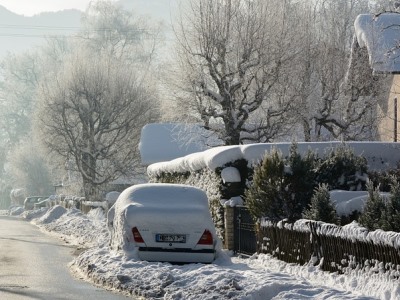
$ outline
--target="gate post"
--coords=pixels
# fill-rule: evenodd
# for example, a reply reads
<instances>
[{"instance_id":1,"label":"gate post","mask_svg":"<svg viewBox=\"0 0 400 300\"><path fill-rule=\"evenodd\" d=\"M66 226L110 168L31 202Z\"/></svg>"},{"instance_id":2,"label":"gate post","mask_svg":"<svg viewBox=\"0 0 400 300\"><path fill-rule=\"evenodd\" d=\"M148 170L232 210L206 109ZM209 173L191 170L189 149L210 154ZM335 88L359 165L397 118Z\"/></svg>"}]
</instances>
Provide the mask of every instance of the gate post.
<instances>
[{"instance_id":1,"label":"gate post","mask_svg":"<svg viewBox=\"0 0 400 300\"><path fill-rule=\"evenodd\" d=\"M234 250L234 207L226 206L224 208L225 228L225 243L224 248L230 250Z\"/></svg>"}]
</instances>

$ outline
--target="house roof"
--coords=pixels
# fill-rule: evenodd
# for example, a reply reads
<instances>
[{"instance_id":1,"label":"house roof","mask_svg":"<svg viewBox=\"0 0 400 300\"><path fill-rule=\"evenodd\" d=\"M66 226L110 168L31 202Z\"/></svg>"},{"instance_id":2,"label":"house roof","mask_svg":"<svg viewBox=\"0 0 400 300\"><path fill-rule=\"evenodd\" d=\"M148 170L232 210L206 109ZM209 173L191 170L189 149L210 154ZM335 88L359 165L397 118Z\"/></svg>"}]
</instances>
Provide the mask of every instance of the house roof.
<instances>
[{"instance_id":1,"label":"house roof","mask_svg":"<svg viewBox=\"0 0 400 300\"><path fill-rule=\"evenodd\" d=\"M142 165L147 165L159 162L167 161L205 150L218 144L218 140L214 138L212 133L208 131L198 124L163 123L154 123L145 125L142 129L139 150L140 152Z\"/></svg>"},{"instance_id":2,"label":"house roof","mask_svg":"<svg viewBox=\"0 0 400 300\"><path fill-rule=\"evenodd\" d=\"M367 49L370 66L375 73L383 73L400 74L400 13L383 13L378 15L368 14L362 14L357 17L354 24L356 37L359 47Z\"/></svg>"}]
</instances>

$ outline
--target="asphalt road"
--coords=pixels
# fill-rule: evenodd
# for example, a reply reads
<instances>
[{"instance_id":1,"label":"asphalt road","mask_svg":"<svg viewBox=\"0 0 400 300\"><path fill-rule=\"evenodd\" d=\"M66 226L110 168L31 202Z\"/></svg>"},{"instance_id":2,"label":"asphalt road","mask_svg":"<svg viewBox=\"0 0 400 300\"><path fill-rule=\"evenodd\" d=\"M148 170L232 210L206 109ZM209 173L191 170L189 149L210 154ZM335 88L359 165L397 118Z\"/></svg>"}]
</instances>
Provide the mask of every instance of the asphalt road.
<instances>
[{"instance_id":1,"label":"asphalt road","mask_svg":"<svg viewBox=\"0 0 400 300\"><path fill-rule=\"evenodd\" d=\"M68 267L68 263L72 261L75 248L64 244L60 241L42 232L35 226L26 221L14 217L0 216L0 299L4 300L45 299L56 300L60 299L76 300L83 299L87 300L94 299L105 299L109 300L118 299L127 299L126 297L107 291L75 278L71 274Z\"/></svg>"}]
</instances>

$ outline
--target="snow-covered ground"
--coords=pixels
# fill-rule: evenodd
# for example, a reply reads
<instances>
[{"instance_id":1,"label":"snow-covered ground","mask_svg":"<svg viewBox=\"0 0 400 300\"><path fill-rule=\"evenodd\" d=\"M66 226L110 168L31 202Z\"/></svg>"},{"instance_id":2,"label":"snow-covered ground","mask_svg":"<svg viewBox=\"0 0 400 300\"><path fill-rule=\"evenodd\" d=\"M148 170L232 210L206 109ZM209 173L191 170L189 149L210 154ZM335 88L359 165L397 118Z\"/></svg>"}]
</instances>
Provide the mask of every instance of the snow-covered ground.
<instances>
[{"instance_id":1,"label":"snow-covered ground","mask_svg":"<svg viewBox=\"0 0 400 300\"><path fill-rule=\"evenodd\" d=\"M71 270L79 277L110 289L133 295L136 300L138 295L148 299L194 299L198 300L209 299L309 299L400 299L400 289L398 281L388 279L384 274L367 275L359 271L344 276L321 271L317 267L292 265L277 260L268 255L255 255L249 258L232 257L229 252L220 252L216 261L212 264L194 264L178 265L140 261L109 250L108 244L108 234L105 217L101 210L95 210L86 215L75 209L66 209L60 206L56 206L49 209L22 212L19 216L38 226L44 231L78 247L83 252L70 263Z\"/></svg>"}]
</instances>

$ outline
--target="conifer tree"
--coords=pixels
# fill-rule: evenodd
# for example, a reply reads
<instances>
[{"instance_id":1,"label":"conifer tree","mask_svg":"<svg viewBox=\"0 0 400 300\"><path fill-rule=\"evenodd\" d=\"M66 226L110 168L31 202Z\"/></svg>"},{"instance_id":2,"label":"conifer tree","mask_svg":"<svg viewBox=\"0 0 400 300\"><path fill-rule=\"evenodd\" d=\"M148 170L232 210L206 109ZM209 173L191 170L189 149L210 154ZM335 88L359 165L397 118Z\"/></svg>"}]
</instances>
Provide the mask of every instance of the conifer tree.
<instances>
[{"instance_id":1,"label":"conifer tree","mask_svg":"<svg viewBox=\"0 0 400 300\"><path fill-rule=\"evenodd\" d=\"M266 217L274 221L278 221L284 218L282 193L282 189L284 185L284 162L281 153L276 150L274 150L265 156L260 166L255 169L253 177L253 183L247 191L246 194L246 203L252 215L256 218Z\"/></svg>"},{"instance_id":2,"label":"conifer tree","mask_svg":"<svg viewBox=\"0 0 400 300\"><path fill-rule=\"evenodd\" d=\"M290 149L290 154L288 158L288 167L285 175L287 184L285 196L285 202L288 219L294 221L301 218L303 210L309 206L311 199L313 195L313 191L317 184L315 179L316 179L315 167L317 159L315 153L310 150L303 156L300 155L297 150L297 144L293 143Z\"/></svg>"},{"instance_id":3,"label":"conifer tree","mask_svg":"<svg viewBox=\"0 0 400 300\"><path fill-rule=\"evenodd\" d=\"M391 178L391 185L390 196L387 203L384 217L382 218L384 223L382 224L381 229L385 230L392 231L400 232L400 184L393 175Z\"/></svg>"},{"instance_id":4,"label":"conifer tree","mask_svg":"<svg viewBox=\"0 0 400 300\"><path fill-rule=\"evenodd\" d=\"M382 222L382 218L385 213L386 207L383 199L380 195L379 190L379 185L375 190L373 185L370 181L367 185L369 196L366 202L362 213L359 219L359 223L370 230L374 230L380 228Z\"/></svg>"},{"instance_id":5,"label":"conifer tree","mask_svg":"<svg viewBox=\"0 0 400 300\"><path fill-rule=\"evenodd\" d=\"M328 223L338 224L339 220L338 216L337 216L335 208L331 201L328 187L325 183L318 186L320 187L315 188L313 198L312 196L310 207L303 213L303 217L307 219L318 221L322 221Z\"/></svg>"}]
</instances>

